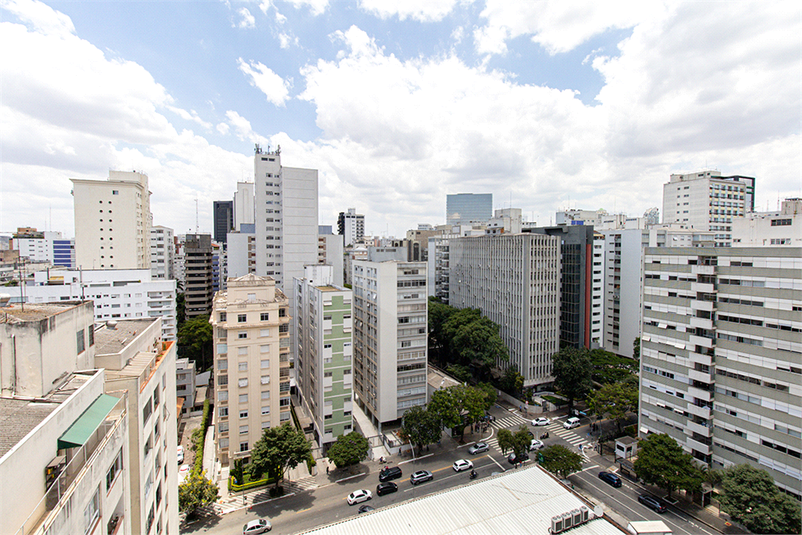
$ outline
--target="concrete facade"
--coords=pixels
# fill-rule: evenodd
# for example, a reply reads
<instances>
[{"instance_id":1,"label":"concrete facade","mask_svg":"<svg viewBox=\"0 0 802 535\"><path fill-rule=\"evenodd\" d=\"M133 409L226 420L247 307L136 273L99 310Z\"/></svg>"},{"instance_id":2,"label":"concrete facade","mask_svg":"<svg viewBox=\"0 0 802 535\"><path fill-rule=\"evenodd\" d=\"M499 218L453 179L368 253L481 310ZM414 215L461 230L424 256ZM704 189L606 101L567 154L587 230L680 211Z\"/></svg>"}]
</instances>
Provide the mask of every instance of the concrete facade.
<instances>
[{"instance_id":1,"label":"concrete facade","mask_svg":"<svg viewBox=\"0 0 802 535\"><path fill-rule=\"evenodd\" d=\"M174 230L164 226L153 226L151 229L150 239L151 261L151 271L153 279L162 280L167 280L174 279L173 264L175 255Z\"/></svg>"},{"instance_id":2,"label":"concrete facade","mask_svg":"<svg viewBox=\"0 0 802 535\"><path fill-rule=\"evenodd\" d=\"M733 241L733 246L744 247L760 247L767 246L798 247L802 246L802 198L791 198L783 201L780 210L773 212L755 212L747 213L745 218L734 219L732 227Z\"/></svg>"},{"instance_id":3,"label":"concrete facade","mask_svg":"<svg viewBox=\"0 0 802 535\"><path fill-rule=\"evenodd\" d=\"M190 319L202 315L209 315L212 307L213 289L213 270L212 259L213 253L212 249L211 234L187 234L182 248L183 252L183 264L185 280L184 287L186 318Z\"/></svg>"},{"instance_id":4,"label":"concrete facade","mask_svg":"<svg viewBox=\"0 0 802 535\"><path fill-rule=\"evenodd\" d=\"M364 215L356 213L356 208L350 208L345 212L340 212L338 216L338 234L342 236L345 246L351 246L361 241L365 235L365 230Z\"/></svg>"},{"instance_id":5,"label":"concrete facade","mask_svg":"<svg viewBox=\"0 0 802 535\"><path fill-rule=\"evenodd\" d=\"M707 248L649 248L645 250L639 430L641 437L649 433L667 433L698 460L717 469L744 462L768 470L779 487L799 497L802 493L802 472L800 468L800 438L802 434L802 337L802 249L793 247Z\"/></svg>"}]
</instances>

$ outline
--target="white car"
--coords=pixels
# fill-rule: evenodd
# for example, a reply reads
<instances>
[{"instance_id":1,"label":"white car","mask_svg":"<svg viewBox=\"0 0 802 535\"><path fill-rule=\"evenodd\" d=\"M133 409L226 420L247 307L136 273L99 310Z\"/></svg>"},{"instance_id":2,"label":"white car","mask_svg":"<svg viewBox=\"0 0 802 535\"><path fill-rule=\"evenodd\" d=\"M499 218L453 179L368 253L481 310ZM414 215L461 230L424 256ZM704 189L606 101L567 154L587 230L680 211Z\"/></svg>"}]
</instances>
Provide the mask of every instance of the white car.
<instances>
[{"instance_id":1,"label":"white car","mask_svg":"<svg viewBox=\"0 0 802 535\"><path fill-rule=\"evenodd\" d=\"M580 424L580 419L576 417L571 417L566 420L563 425L565 429L572 429L579 426Z\"/></svg>"},{"instance_id":2,"label":"white car","mask_svg":"<svg viewBox=\"0 0 802 535\"><path fill-rule=\"evenodd\" d=\"M271 530L272 526L268 520L262 519L258 519L249 522L243 526L243 535L261 534Z\"/></svg>"},{"instance_id":3,"label":"white car","mask_svg":"<svg viewBox=\"0 0 802 535\"><path fill-rule=\"evenodd\" d=\"M534 426L546 426L550 424L551 422L549 418L545 417L539 417L537 418L532 420L531 424Z\"/></svg>"},{"instance_id":4,"label":"white car","mask_svg":"<svg viewBox=\"0 0 802 535\"><path fill-rule=\"evenodd\" d=\"M454 462L452 466L455 472L458 472L471 469L473 468L473 464L470 460L461 459Z\"/></svg>"},{"instance_id":5,"label":"white car","mask_svg":"<svg viewBox=\"0 0 802 535\"><path fill-rule=\"evenodd\" d=\"M178 447L177 445L177 455L178 465L183 464L184 460L184 451L183 446L179 445Z\"/></svg>"},{"instance_id":6,"label":"white car","mask_svg":"<svg viewBox=\"0 0 802 535\"><path fill-rule=\"evenodd\" d=\"M533 451L538 450L544 447L544 443L540 440L534 438L531 442L530 447L530 451Z\"/></svg>"},{"instance_id":7,"label":"white car","mask_svg":"<svg viewBox=\"0 0 802 535\"><path fill-rule=\"evenodd\" d=\"M189 472L190 468L191 467L187 464L183 464L179 469L179 474L185 474Z\"/></svg>"},{"instance_id":8,"label":"white car","mask_svg":"<svg viewBox=\"0 0 802 535\"><path fill-rule=\"evenodd\" d=\"M368 490L361 489L351 493L347 498L348 505L354 505L372 499L372 493Z\"/></svg>"}]
</instances>

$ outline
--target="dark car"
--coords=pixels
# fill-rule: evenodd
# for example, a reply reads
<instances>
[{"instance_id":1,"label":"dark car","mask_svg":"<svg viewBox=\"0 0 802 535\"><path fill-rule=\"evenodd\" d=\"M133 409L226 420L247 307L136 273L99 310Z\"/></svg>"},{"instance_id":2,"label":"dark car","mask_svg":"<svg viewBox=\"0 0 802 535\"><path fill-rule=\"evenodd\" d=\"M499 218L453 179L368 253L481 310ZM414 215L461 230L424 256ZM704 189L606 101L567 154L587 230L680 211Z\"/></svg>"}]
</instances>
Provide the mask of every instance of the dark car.
<instances>
[{"instance_id":1,"label":"dark car","mask_svg":"<svg viewBox=\"0 0 802 535\"><path fill-rule=\"evenodd\" d=\"M377 485L376 492L378 496L380 496L391 493L395 492L399 489L396 483L390 482L383 482Z\"/></svg>"},{"instance_id":2,"label":"dark car","mask_svg":"<svg viewBox=\"0 0 802 535\"><path fill-rule=\"evenodd\" d=\"M653 496L646 494L641 494L638 498L639 502L652 509L656 512L661 514L666 511L666 507L660 500Z\"/></svg>"},{"instance_id":3,"label":"dark car","mask_svg":"<svg viewBox=\"0 0 802 535\"><path fill-rule=\"evenodd\" d=\"M428 481L433 479L433 475L430 471L422 470L420 471L415 471L410 478L410 484L416 485L422 482Z\"/></svg>"},{"instance_id":4,"label":"dark car","mask_svg":"<svg viewBox=\"0 0 802 535\"><path fill-rule=\"evenodd\" d=\"M621 478L617 475L611 472L601 471L599 474L599 478L612 486L616 488L621 488L622 484Z\"/></svg>"},{"instance_id":5,"label":"dark car","mask_svg":"<svg viewBox=\"0 0 802 535\"><path fill-rule=\"evenodd\" d=\"M387 467L381 470L379 476L380 482L391 481L389 480L397 479L402 477L402 472L400 467Z\"/></svg>"},{"instance_id":6,"label":"dark car","mask_svg":"<svg viewBox=\"0 0 802 535\"><path fill-rule=\"evenodd\" d=\"M369 505L363 505L358 509L358 513L364 513L375 510L375 508Z\"/></svg>"},{"instance_id":7,"label":"dark car","mask_svg":"<svg viewBox=\"0 0 802 535\"><path fill-rule=\"evenodd\" d=\"M519 454L517 457L515 453L511 453L508 457L508 462L513 465L519 463L529 460L529 458L528 454L524 453L523 452L520 456Z\"/></svg>"}]
</instances>

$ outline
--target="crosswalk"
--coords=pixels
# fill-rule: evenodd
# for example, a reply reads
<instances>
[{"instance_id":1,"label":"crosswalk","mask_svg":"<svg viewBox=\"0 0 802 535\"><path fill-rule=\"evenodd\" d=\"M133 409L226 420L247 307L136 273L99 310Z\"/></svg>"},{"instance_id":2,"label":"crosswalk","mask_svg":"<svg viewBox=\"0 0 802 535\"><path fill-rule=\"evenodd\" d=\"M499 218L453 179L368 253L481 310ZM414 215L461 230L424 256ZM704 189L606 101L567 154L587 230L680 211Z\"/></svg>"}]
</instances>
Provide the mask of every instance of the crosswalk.
<instances>
[{"instance_id":1,"label":"crosswalk","mask_svg":"<svg viewBox=\"0 0 802 535\"><path fill-rule=\"evenodd\" d=\"M547 426L531 427L531 420L513 412L509 415L502 418L498 418L489 424L496 430L492 438L483 441L501 454L503 450L498 446L497 431L501 429L516 428L521 425L525 426L534 433L536 438L544 432L548 432L550 436L555 435L564 440L576 448L583 458L583 462L590 462L585 449L591 447L589 441L572 430L564 429L562 421L554 420Z\"/></svg>"}]
</instances>

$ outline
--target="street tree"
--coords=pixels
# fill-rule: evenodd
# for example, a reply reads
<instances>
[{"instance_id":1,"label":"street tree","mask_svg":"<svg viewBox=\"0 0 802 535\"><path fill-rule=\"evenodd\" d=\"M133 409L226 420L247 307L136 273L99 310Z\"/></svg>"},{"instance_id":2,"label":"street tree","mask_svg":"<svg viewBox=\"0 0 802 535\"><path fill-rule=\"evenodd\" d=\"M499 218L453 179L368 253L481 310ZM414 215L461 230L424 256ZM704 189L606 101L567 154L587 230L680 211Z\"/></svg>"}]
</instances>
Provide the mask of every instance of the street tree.
<instances>
[{"instance_id":1,"label":"street tree","mask_svg":"<svg viewBox=\"0 0 802 535\"><path fill-rule=\"evenodd\" d=\"M505 429L499 430L497 437L499 446L504 454L511 450L518 457L527 452L528 452L531 442L531 438L526 427L522 425L515 432Z\"/></svg>"},{"instance_id":2,"label":"street tree","mask_svg":"<svg viewBox=\"0 0 802 535\"><path fill-rule=\"evenodd\" d=\"M638 365L637 361L632 359L620 356L602 349L594 349L587 352L591 362L592 371L591 376L592 380L603 385L611 383L624 382L632 378L637 379Z\"/></svg>"},{"instance_id":3,"label":"street tree","mask_svg":"<svg viewBox=\"0 0 802 535\"><path fill-rule=\"evenodd\" d=\"M721 472L721 492L719 499L723 511L742 524L753 533L800 533L801 523L799 502L780 491L767 471L747 464L741 464L729 468Z\"/></svg>"},{"instance_id":4,"label":"street tree","mask_svg":"<svg viewBox=\"0 0 802 535\"><path fill-rule=\"evenodd\" d=\"M182 324L178 331L178 345L184 347L188 358L196 363L198 370L205 370L207 366L207 357L210 357L212 353L212 346L213 330L212 326L209 322L209 316L203 315L188 320Z\"/></svg>"},{"instance_id":5,"label":"street tree","mask_svg":"<svg viewBox=\"0 0 802 535\"><path fill-rule=\"evenodd\" d=\"M482 391L474 387L463 385L455 385L437 390L433 394L427 409L437 415L442 425L450 428L460 433L460 443L464 442L464 431L466 426L476 422L485 414L485 396Z\"/></svg>"},{"instance_id":6,"label":"street tree","mask_svg":"<svg viewBox=\"0 0 802 535\"><path fill-rule=\"evenodd\" d=\"M184 482L179 485L179 491L178 502L180 511L189 515L193 514L197 509L211 503L215 502L219 497L219 487L208 479L207 480L205 471L196 473L193 469L187 476Z\"/></svg>"},{"instance_id":7,"label":"street tree","mask_svg":"<svg viewBox=\"0 0 802 535\"><path fill-rule=\"evenodd\" d=\"M477 383L476 388L482 391L485 395L484 406L486 411L490 409L496 402L498 397L498 393L495 387L488 383Z\"/></svg>"},{"instance_id":8,"label":"street tree","mask_svg":"<svg viewBox=\"0 0 802 535\"><path fill-rule=\"evenodd\" d=\"M543 458L541 465L547 470L558 475L559 478L564 479L569 475L582 469L582 457L578 454L563 446L555 444L539 451Z\"/></svg>"},{"instance_id":9,"label":"street tree","mask_svg":"<svg viewBox=\"0 0 802 535\"><path fill-rule=\"evenodd\" d=\"M684 452L682 448L673 438L666 434L651 434L641 441L638 446L638 457L634 464L634 468L639 478L648 484L656 485L667 492L669 499L673 490L681 489L693 492L700 490L703 479L702 471L693 463L692 456Z\"/></svg>"},{"instance_id":10,"label":"street tree","mask_svg":"<svg viewBox=\"0 0 802 535\"><path fill-rule=\"evenodd\" d=\"M513 434L510 430L506 429L500 429L497 433L497 441L500 448L502 452L502 454L506 454L508 451L512 451L514 447L514 441Z\"/></svg>"},{"instance_id":11,"label":"street tree","mask_svg":"<svg viewBox=\"0 0 802 535\"><path fill-rule=\"evenodd\" d=\"M490 375L490 370L499 363L505 363L509 361L509 352L499 334L499 326L487 318L479 316L468 323L460 326L455 332L451 342L453 350L459 355L460 362L473 368L478 371L479 379L487 379Z\"/></svg>"},{"instance_id":12,"label":"street tree","mask_svg":"<svg viewBox=\"0 0 802 535\"><path fill-rule=\"evenodd\" d=\"M327 456L338 468L350 466L360 463L367 458L369 449L369 443L366 437L357 431L353 431L347 434L339 436L335 442L331 446L328 451Z\"/></svg>"},{"instance_id":13,"label":"street tree","mask_svg":"<svg viewBox=\"0 0 802 535\"><path fill-rule=\"evenodd\" d=\"M266 429L261 437L252 448L249 468L252 479L259 479L265 473L271 478L275 478L277 489L287 469L296 467L300 463L306 461L311 453L311 447L303 432L290 424L286 423L280 426Z\"/></svg>"},{"instance_id":14,"label":"street tree","mask_svg":"<svg viewBox=\"0 0 802 535\"><path fill-rule=\"evenodd\" d=\"M446 362L450 350L449 345L449 339L445 335L444 328L451 314L458 309L445 304L438 298L430 296L428 302L429 351L431 359L442 363Z\"/></svg>"},{"instance_id":15,"label":"street tree","mask_svg":"<svg viewBox=\"0 0 802 535\"><path fill-rule=\"evenodd\" d=\"M619 432L621 432L622 424L626 419L628 414L637 410L639 392L637 386L630 383L612 383L603 386L590 396L588 403L590 410L600 417L608 416L616 422Z\"/></svg>"},{"instance_id":16,"label":"street tree","mask_svg":"<svg viewBox=\"0 0 802 535\"><path fill-rule=\"evenodd\" d=\"M442 433L442 428L439 415L433 411L425 409L421 406L414 406L405 412L402 422L401 431L419 451L423 448L440 440Z\"/></svg>"},{"instance_id":17,"label":"street tree","mask_svg":"<svg viewBox=\"0 0 802 535\"><path fill-rule=\"evenodd\" d=\"M564 347L552 357L552 374L554 378L554 385L569 400L569 412L573 407L574 401L583 398L591 388L591 376L592 366L587 349L582 348Z\"/></svg>"},{"instance_id":18,"label":"street tree","mask_svg":"<svg viewBox=\"0 0 802 535\"><path fill-rule=\"evenodd\" d=\"M505 370L503 375L500 380L499 385L501 389L516 398L520 397L523 389L524 382L524 378L518 371L517 367L513 365L509 365Z\"/></svg>"}]
</instances>

